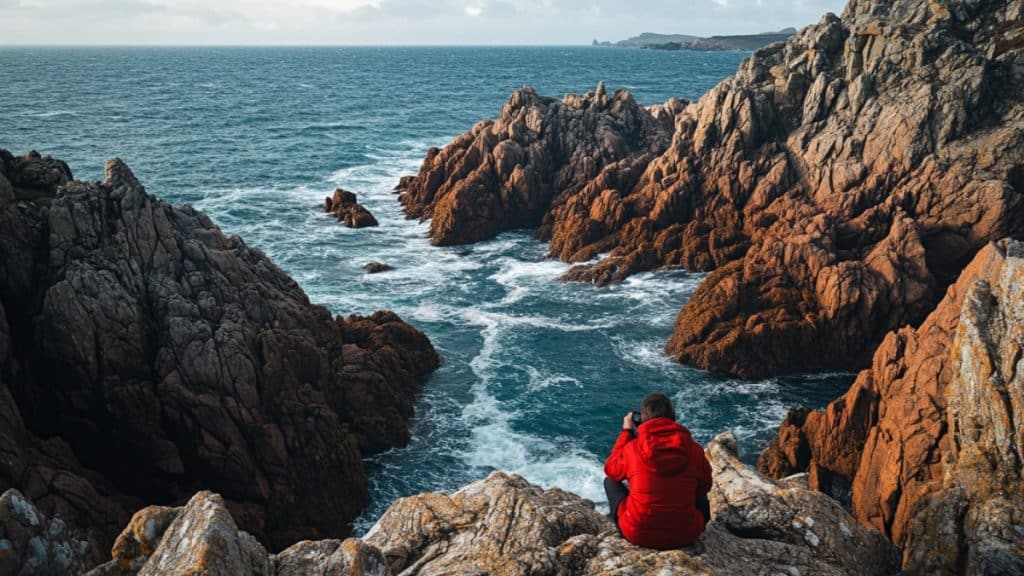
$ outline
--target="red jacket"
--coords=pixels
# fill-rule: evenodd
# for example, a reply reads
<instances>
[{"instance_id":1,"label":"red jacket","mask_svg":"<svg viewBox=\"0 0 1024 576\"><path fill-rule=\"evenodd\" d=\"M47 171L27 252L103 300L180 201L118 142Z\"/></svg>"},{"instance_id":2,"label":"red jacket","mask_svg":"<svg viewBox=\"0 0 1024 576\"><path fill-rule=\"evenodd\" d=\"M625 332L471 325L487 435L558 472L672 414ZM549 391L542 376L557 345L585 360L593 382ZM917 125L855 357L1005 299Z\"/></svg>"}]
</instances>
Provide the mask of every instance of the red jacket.
<instances>
[{"instance_id":1,"label":"red jacket","mask_svg":"<svg viewBox=\"0 0 1024 576\"><path fill-rule=\"evenodd\" d=\"M704 531L704 518L695 506L696 494L708 494L712 484L711 468L700 445L693 440L689 431L669 418L655 418L640 424L636 439L627 429L621 432L605 464L605 475L617 481L628 480L629 493L619 506L617 517L620 530L626 539L639 546L660 549L673 549L688 546Z\"/></svg>"}]
</instances>

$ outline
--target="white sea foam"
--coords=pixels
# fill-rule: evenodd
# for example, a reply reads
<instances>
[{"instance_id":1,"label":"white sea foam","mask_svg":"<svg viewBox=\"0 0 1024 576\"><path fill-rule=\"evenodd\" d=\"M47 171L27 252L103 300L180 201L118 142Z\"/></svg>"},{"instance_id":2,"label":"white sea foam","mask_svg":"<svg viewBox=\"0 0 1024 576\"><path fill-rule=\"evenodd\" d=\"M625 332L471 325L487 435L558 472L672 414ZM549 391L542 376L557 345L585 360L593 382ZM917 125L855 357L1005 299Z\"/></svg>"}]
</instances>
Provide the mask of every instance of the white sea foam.
<instances>
[{"instance_id":1,"label":"white sea foam","mask_svg":"<svg viewBox=\"0 0 1024 576\"><path fill-rule=\"evenodd\" d=\"M79 113L71 110L54 110L56 111L34 112L25 112L24 115L26 116L40 118L46 118L68 116L79 116Z\"/></svg>"},{"instance_id":2,"label":"white sea foam","mask_svg":"<svg viewBox=\"0 0 1024 576\"><path fill-rule=\"evenodd\" d=\"M611 339L613 349L618 356L628 362L645 367L660 365L667 367L676 367L674 363L664 350L664 342L651 340L642 342L631 341L614 335Z\"/></svg>"},{"instance_id":3,"label":"white sea foam","mask_svg":"<svg viewBox=\"0 0 1024 576\"><path fill-rule=\"evenodd\" d=\"M559 326L561 330L578 328L534 317L519 317L471 309L465 314L470 321L480 326L483 339L480 351L469 363L478 380L472 387L473 400L463 408L462 420L471 431L471 442L459 455L472 468L503 470L519 474L532 482L547 487L555 486L575 492L595 500L601 500L600 490L602 473L600 459L565 439L554 440L516 430L513 425L521 416L516 410L507 410L489 389L501 370L511 370L511 365L499 358L504 330L511 326L522 325ZM548 385L575 380L561 375L552 375ZM536 374L540 377L539 371L530 367Z\"/></svg>"},{"instance_id":4,"label":"white sea foam","mask_svg":"<svg viewBox=\"0 0 1024 576\"><path fill-rule=\"evenodd\" d=\"M547 389L553 386L557 386L563 384L571 384L577 387L582 387L582 383L577 379L563 374L548 374L532 366L526 365L525 370L529 377L528 392L536 392Z\"/></svg>"},{"instance_id":5,"label":"white sea foam","mask_svg":"<svg viewBox=\"0 0 1024 576\"><path fill-rule=\"evenodd\" d=\"M545 260L534 262L526 262L512 258L503 258L499 260L501 270L489 278L508 289L505 296L499 304L505 306L515 304L534 290L550 291L553 284L568 268L567 264L554 260Z\"/></svg>"}]
</instances>

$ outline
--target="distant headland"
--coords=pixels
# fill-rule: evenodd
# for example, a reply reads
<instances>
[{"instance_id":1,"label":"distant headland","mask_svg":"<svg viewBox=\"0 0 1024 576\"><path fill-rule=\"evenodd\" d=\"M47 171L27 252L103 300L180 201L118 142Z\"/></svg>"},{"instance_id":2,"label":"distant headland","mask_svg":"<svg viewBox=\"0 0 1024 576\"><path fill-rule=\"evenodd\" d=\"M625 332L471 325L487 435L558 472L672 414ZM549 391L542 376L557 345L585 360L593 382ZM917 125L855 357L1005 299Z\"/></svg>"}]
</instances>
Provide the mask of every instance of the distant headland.
<instances>
[{"instance_id":1,"label":"distant headland","mask_svg":"<svg viewBox=\"0 0 1024 576\"><path fill-rule=\"evenodd\" d=\"M787 28L779 31L745 35L727 35L703 37L681 34L662 34L645 32L627 39L616 42L594 40L592 46L598 46L654 49L665 50L723 51L732 50L752 51L776 42L785 41L798 31L794 28Z\"/></svg>"}]
</instances>

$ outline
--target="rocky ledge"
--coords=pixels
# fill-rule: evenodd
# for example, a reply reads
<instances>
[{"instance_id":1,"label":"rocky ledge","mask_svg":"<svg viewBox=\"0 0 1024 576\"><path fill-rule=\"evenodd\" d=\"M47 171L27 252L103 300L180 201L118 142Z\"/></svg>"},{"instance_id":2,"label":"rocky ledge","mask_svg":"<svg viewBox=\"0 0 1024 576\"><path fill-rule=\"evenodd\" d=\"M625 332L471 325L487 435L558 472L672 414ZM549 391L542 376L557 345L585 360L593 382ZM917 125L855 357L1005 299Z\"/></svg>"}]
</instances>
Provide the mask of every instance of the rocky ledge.
<instances>
[{"instance_id":1,"label":"rocky ledge","mask_svg":"<svg viewBox=\"0 0 1024 576\"><path fill-rule=\"evenodd\" d=\"M692 105L675 101L646 110L621 91L609 98L603 90L557 102L526 89L515 92L494 122L483 122L441 150L430 149L418 175L401 181L402 201L411 217L432 218L430 233L436 244L473 242L514 227L537 227L555 258L584 263L607 253L602 260L575 268L569 278L609 283L643 270L677 266L712 272L682 310L666 350L678 359L711 370L753 377L788 372L864 368L886 332L922 322L973 255L989 241L1024 235L1024 6L1019 0L851 0L841 18L830 14L781 43L757 51L730 77Z\"/></svg>"},{"instance_id":2,"label":"rocky ledge","mask_svg":"<svg viewBox=\"0 0 1024 576\"><path fill-rule=\"evenodd\" d=\"M363 457L406 442L415 393L440 360L426 337L389 312L335 319L327 309L312 304L299 286L264 255L234 236L226 236L203 214L187 206L174 207L150 195L121 160L108 161L104 182L76 182L65 163L35 154L18 157L0 149L0 489L16 488L46 516L59 518L60 529L45 528L43 536L70 533L99 561L131 514L145 503L180 504L202 488L218 491L240 527L274 549L302 538L341 537L368 500ZM14 532L5 524L0 539L0 573L7 575ZM28 548L16 552L23 560L41 551L30 536Z\"/></svg>"},{"instance_id":3,"label":"rocky ledge","mask_svg":"<svg viewBox=\"0 0 1024 576\"><path fill-rule=\"evenodd\" d=\"M821 411L796 410L788 416L772 446L762 454L759 465L768 475L783 476L808 469L810 486L849 502L859 521L878 528L903 548L903 564L907 574L1022 574L1024 568L1024 408L1024 242L1002 241L982 248L933 313L916 329L907 327L890 333L876 353L871 368L861 372L847 394Z\"/></svg>"},{"instance_id":4,"label":"rocky ledge","mask_svg":"<svg viewBox=\"0 0 1024 576\"><path fill-rule=\"evenodd\" d=\"M89 576L205 574L211 576L339 574L377 575L488 574L498 575L661 574L748 575L752 574L885 575L895 572L895 551L877 531L859 526L838 504L822 494L806 489L800 477L778 482L763 477L737 460L735 439L725 434L709 444L707 452L715 473L715 486L710 496L714 519L701 539L688 549L662 552L634 547L622 539L605 516L595 511L593 503L561 490L535 487L519 477L498 472L449 494L429 493L398 500L362 539L302 541L277 554L269 554L252 536L240 530L221 497L209 492L198 492L184 507L172 508L151 506L136 513L113 547L113 559L89 572Z\"/></svg>"}]
</instances>

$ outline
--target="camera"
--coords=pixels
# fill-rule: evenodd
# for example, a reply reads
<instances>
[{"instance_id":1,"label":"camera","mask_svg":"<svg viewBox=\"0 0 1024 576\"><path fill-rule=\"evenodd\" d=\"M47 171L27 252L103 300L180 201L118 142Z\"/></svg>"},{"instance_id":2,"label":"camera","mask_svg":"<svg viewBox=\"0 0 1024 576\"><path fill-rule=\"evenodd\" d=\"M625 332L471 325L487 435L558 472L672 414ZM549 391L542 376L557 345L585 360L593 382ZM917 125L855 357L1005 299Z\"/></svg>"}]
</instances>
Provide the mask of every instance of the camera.
<instances>
[{"instance_id":1,"label":"camera","mask_svg":"<svg viewBox=\"0 0 1024 576\"><path fill-rule=\"evenodd\" d=\"M631 413L632 421L634 425L635 426L639 426L641 423L641 415L639 411L634 411L632 412Z\"/></svg>"}]
</instances>

